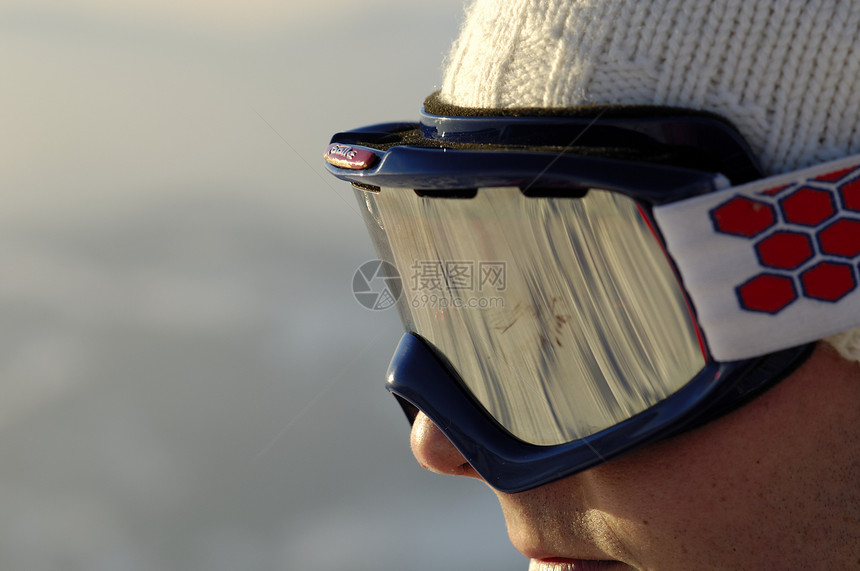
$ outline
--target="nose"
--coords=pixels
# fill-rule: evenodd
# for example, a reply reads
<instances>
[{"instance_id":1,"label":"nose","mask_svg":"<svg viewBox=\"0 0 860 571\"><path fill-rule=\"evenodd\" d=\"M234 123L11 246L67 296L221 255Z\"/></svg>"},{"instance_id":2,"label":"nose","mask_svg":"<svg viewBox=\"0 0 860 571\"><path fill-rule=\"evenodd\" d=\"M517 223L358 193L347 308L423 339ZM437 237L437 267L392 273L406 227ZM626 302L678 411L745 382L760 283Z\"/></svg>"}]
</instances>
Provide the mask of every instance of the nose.
<instances>
[{"instance_id":1,"label":"nose","mask_svg":"<svg viewBox=\"0 0 860 571\"><path fill-rule=\"evenodd\" d=\"M422 412L418 412L412 425L411 438L411 446L413 454L421 466L436 473L452 475L459 475L481 479L478 474L430 418Z\"/></svg>"}]
</instances>

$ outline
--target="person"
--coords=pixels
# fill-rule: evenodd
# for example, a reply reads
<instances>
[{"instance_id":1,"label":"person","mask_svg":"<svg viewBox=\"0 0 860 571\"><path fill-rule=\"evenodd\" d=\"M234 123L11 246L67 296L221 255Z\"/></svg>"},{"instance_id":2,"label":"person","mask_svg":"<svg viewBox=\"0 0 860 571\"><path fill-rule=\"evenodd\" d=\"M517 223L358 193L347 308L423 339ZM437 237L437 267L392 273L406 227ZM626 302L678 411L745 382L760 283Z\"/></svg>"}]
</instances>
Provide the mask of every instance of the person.
<instances>
[{"instance_id":1,"label":"person","mask_svg":"<svg viewBox=\"0 0 860 571\"><path fill-rule=\"evenodd\" d=\"M449 274L430 274L428 261L505 261L504 309L426 306L429 296L407 298L400 309L412 337L395 355L389 381L412 421L411 446L418 463L433 472L484 479L499 498L513 545L531 560L530 571L613 569L860 569L860 287L860 182L860 52L860 4L848 0L650 1L477 0L469 5L461 32L449 55L440 92L428 101L422 121L420 152L391 151L392 127L373 145L369 131L335 141L328 154L370 153L332 171L355 184L379 252L413 279L402 288L475 292ZM448 191L423 190L396 203L386 187L444 188L446 177L458 179ZM659 199L650 187L686 188L694 183L710 189ZM445 167L433 163L428 140L446 148ZM715 118L740 132L740 144L722 127L710 128ZM733 377L742 389L708 392ZM444 372L455 378L466 399L441 380ZM553 159L534 163L532 151L548 151ZM671 263L658 271L656 260L664 249ZM682 295L667 283L677 273ZM407 161L421 161L421 168L402 170ZM518 185L517 196L499 187Z\"/></svg>"}]
</instances>

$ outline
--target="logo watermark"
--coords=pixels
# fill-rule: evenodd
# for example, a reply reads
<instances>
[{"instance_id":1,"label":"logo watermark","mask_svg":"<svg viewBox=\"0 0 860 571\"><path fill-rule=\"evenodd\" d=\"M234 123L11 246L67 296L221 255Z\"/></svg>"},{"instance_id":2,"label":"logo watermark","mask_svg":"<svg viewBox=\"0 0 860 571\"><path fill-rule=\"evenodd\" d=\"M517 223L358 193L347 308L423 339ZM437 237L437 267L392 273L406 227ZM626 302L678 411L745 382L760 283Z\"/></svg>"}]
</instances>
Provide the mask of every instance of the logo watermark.
<instances>
[{"instance_id":1,"label":"logo watermark","mask_svg":"<svg viewBox=\"0 0 860 571\"><path fill-rule=\"evenodd\" d=\"M383 310L392 307L403 297L406 304L413 309L490 309L504 307L505 297L491 295L507 290L506 262L457 260L458 261L416 260L410 267L410 275L408 281L402 279L396 267L387 261L373 260L360 265L353 277L353 292L356 299L362 306L372 310Z\"/></svg>"},{"instance_id":2,"label":"logo watermark","mask_svg":"<svg viewBox=\"0 0 860 571\"><path fill-rule=\"evenodd\" d=\"M414 295L409 299L409 305L414 309L430 309L443 310L451 308L460 309L492 309L504 307L505 298L500 296L488 297L467 297L447 296L423 293Z\"/></svg>"},{"instance_id":3,"label":"logo watermark","mask_svg":"<svg viewBox=\"0 0 860 571\"><path fill-rule=\"evenodd\" d=\"M403 292L402 280L395 266L387 261L379 260L371 260L361 265L356 271L353 277L352 287L355 298L362 306L372 310L383 310L394 306Z\"/></svg>"}]
</instances>

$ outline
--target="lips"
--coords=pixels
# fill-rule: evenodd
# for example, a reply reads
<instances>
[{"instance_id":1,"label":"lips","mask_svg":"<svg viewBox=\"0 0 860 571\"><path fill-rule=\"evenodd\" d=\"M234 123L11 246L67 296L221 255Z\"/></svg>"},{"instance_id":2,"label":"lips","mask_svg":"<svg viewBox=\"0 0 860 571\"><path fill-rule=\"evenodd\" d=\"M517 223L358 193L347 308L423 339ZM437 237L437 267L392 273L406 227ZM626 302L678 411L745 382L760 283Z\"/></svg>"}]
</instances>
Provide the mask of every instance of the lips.
<instances>
[{"instance_id":1,"label":"lips","mask_svg":"<svg viewBox=\"0 0 860 571\"><path fill-rule=\"evenodd\" d=\"M529 571L617 571L628 570L631 568L622 562L609 560L580 560L561 558L546 558L544 559L532 559L529 567Z\"/></svg>"}]
</instances>

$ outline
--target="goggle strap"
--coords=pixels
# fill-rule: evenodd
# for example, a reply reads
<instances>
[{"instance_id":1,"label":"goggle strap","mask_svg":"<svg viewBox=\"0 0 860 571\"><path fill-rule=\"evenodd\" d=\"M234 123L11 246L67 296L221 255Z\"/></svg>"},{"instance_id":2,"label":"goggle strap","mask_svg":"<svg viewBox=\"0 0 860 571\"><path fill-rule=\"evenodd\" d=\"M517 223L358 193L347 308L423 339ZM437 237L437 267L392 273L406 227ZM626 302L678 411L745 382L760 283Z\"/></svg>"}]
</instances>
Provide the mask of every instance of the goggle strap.
<instances>
[{"instance_id":1,"label":"goggle strap","mask_svg":"<svg viewBox=\"0 0 860 571\"><path fill-rule=\"evenodd\" d=\"M860 325L860 154L681 201L654 207L653 214L694 306L699 323L713 358L719 361L745 359L814 341Z\"/></svg>"}]
</instances>

